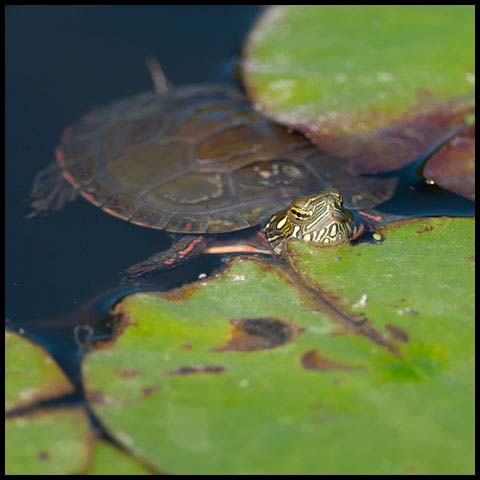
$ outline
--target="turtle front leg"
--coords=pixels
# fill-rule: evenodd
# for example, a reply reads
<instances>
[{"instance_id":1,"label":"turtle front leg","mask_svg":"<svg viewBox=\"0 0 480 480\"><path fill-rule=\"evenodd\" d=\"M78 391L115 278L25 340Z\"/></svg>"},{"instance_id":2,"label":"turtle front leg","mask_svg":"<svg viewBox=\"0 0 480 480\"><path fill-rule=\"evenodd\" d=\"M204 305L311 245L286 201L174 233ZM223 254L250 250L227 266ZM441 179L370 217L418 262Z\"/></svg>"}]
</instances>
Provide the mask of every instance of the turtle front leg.
<instances>
[{"instance_id":1,"label":"turtle front leg","mask_svg":"<svg viewBox=\"0 0 480 480\"><path fill-rule=\"evenodd\" d=\"M177 240L175 236L171 247L150 257L149 258L130 267L125 272L125 277L128 279L138 278L153 272L159 272L177 267L193 256L204 253L207 247L207 243L204 236L196 236L188 235L186 236L181 236Z\"/></svg>"},{"instance_id":2,"label":"turtle front leg","mask_svg":"<svg viewBox=\"0 0 480 480\"><path fill-rule=\"evenodd\" d=\"M64 178L58 165L54 162L37 174L34 180L30 196L31 206L33 210L26 218L33 218L42 213L61 210L67 202L77 199L78 193Z\"/></svg>"}]
</instances>

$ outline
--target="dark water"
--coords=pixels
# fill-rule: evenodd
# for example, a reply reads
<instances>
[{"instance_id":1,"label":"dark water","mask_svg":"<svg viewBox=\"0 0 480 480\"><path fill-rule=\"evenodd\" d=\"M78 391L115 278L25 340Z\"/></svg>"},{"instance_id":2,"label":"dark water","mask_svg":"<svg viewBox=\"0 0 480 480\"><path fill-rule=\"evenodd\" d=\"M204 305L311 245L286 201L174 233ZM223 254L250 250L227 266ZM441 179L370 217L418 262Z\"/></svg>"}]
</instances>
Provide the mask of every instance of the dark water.
<instances>
[{"instance_id":1,"label":"dark water","mask_svg":"<svg viewBox=\"0 0 480 480\"><path fill-rule=\"evenodd\" d=\"M203 6L95 7L89 6L55 7L7 7L6 15L6 324L11 329L21 329L48 348L70 373L74 373L76 356L71 353L77 349L72 326L77 323L98 324L104 307L129 290L116 291L120 277L118 272L168 246L168 236L162 232L140 228L105 214L82 200L69 204L62 212L31 220L24 219L29 211L28 197L34 175L53 160L53 150L63 129L92 107L154 88L144 58L151 53L158 58L172 83L176 85L200 82L231 82L232 72L240 54L243 39L261 8L257 6ZM219 259L200 258L180 271L156 276L154 288L166 289L195 278L218 265ZM93 314L82 316L82 305L99 296L103 301L97 302Z\"/></svg>"},{"instance_id":2,"label":"dark water","mask_svg":"<svg viewBox=\"0 0 480 480\"><path fill-rule=\"evenodd\" d=\"M98 328L109 305L132 289L118 289L120 271L168 246L169 240L165 233L141 228L110 216L82 200L68 205L63 211L46 217L28 220L24 217L29 213L28 197L34 175L53 160L53 150L63 129L92 107L153 88L143 60L150 53L158 58L172 83L176 85L208 81L232 83L232 73L238 59L244 37L261 9L257 6L220 6L94 7L88 6L56 7L8 7L6 11L6 319L8 328L21 329L47 347L74 379L78 381L78 353L80 343L89 338L89 329L85 327L75 332L74 325L85 324ZM395 197L382 207L388 213L442 214L473 215L474 203L452 194L423 184L410 165L400 173L401 181ZM200 257L179 270L155 276L154 283L135 287L166 289L197 278L199 273L211 271L220 265L220 259Z\"/></svg>"}]
</instances>

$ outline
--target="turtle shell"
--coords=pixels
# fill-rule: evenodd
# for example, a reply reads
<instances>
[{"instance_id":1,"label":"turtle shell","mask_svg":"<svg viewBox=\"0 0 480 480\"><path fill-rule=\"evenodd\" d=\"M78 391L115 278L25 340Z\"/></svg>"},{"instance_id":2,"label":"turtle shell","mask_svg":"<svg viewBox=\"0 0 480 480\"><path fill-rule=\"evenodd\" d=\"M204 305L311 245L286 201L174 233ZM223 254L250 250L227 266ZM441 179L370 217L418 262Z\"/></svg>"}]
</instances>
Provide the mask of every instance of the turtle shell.
<instances>
[{"instance_id":1,"label":"turtle shell","mask_svg":"<svg viewBox=\"0 0 480 480\"><path fill-rule=\"evenodd\" d=\"M64 176L83 197L106 212L141 226L183 233L222 233L243 229L263 223L276 211L285 207L293 198L332 186L342 191L346 205L355 208L370 208L390 197L394 184L373 178L361 178L348 171L339 161L322 153L305 137L276 124L254 111L242 94L231 88L220 85L203 85L173 88L162 94L152 92L138 95L93 111L64 131L55 156Z\"/></svg>"}]
</instances>

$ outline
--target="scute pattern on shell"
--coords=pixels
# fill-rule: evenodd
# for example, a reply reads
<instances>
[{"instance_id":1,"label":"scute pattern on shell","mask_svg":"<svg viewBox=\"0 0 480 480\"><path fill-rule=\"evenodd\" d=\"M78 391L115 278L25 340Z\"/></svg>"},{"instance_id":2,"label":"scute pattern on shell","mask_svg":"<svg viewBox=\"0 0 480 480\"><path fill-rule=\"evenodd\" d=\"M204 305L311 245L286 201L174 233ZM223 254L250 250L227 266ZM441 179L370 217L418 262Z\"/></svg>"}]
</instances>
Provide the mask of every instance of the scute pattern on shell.
<instances>
[{"instance_id":1,"label":"scute pattern on shell","mask_svg":"<svg viewBox=\"0 0 480 480\"><path fill-rule=\"evenodd\" d=\"M265 222L274 211L284 208L293 198L333 186L342 192L346 205L355 208L370 208L390 197L394 187L394 181L358 177L345 168L341 162L322 153L302 135L277 125L254 111L242 94L231 88L220 85L202 85L173 88L163 94L147 93L135 96L93 111L65 131L56 152L57 160L66 179L89 201L111 214L142 226L184 233L221 233L243 229Z\"/></svg>"}]
</instances>

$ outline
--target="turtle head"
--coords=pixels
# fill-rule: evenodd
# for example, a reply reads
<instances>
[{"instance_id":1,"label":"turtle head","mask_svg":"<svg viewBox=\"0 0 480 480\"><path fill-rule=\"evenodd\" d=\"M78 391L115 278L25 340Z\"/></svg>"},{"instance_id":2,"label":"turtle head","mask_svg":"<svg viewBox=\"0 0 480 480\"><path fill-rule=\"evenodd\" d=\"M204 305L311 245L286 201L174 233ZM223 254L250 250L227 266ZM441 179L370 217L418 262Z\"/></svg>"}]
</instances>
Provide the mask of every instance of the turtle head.
<instances>
[{"instance_id":1,"label":"turtle head","mask_svg":"<svg viewBox=\"0 0 480 480\"><path fill-rule=\"evenodd\" d=\"M288 208L273 215L265 227L265 234L276 253L280 253L284 241L289 238L296 238L322 245L334 245L350 239L355 233L354 217L351 211L344 207L342 195L336 189L330 188L318 193L306 196L299 197L292 202Z\"/></svg>"}]
</instances>

